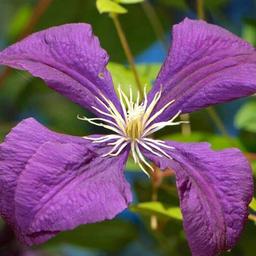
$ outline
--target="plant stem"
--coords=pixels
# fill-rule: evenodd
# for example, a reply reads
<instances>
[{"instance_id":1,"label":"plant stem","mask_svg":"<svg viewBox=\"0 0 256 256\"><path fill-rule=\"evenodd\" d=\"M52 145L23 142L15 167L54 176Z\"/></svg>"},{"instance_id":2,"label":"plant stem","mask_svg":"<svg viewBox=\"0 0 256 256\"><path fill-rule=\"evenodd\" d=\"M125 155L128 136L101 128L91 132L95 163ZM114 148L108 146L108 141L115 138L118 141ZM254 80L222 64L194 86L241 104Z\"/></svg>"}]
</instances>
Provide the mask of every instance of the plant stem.
<instances>
[{"instance_id":1,"label":"plant stem","mask_svg":"<svg viewBox=\"0 0 256 256\"><path fill-rule=\"evenodd\" d=\"M151 3L147 0L145 0L142 4L143 9L154 31L156 36L166 50L167 52L168 48L168 44L165 38L165 33L160 20L156 12Z\"/></svg>"},{"instance_id":2,"label":"plant stem","mask_svg":"<svg viewBox=\"0 0 256 256\"><path fill-rule=\"evenodd\" d=\"M204 6L204 0L197 0L197 14L198 18L203 20L205 19Z\"/></svg>"},{"instance_id":3,"label":"plant stem","mask_svg":"<svg viewBox=\"0 0 256 256\"><path fill-rule=\"evenodd\" d=\"M191 124L189 123L182 123L181 126L181 133L186 136L189 136L191 133ZM180 117L181 121L185 121L189 122L190 118L190 115L188 113L180 115Z\"/></svg>"},{"instance_id":4,"label":"plant stem","mask_svg":"<svg viewBox=\"0 0 256 256\"><path fill-rule=\"evenodd\" d=\"M122 27L117 14L112 13L111 15L110 15L113 21L118 35L122 46L124 50L125 54L129 64L134 75L135 81L138 89L141 96L143 95L143 90L139 77L135 64L133 56L130 48L125 34Z\"/></svg>"},{"instance_id":5,"label":"plant stem","mask_svg":"<svg viewBox=\"0 0 256 256\"><path fill-rule=\"evenodd\" d=\"M214 122L217 127L222 134L230 140L230 141L232 145L231 138L228 133L222 121L218 115L216 111L213 107L208 107L207 110L208 113L211 118Z\"/></svg>"},{"instance_id":6,"label":"plant stem","mask_svg":"<svg viewBox=\"0 0 256 256\"><path fill-rule=\"evenodd\" d=\"M151 178L152 180L152 191L151 200L154 202L158 200L158 188L162 180L161 173L161 172L158 167L154 166L154 170L155 170L152 174ZM157 230L158 226L158 221L157 216L153 214L150 218L150 226L152 230Z\"/></svg>"}]
</instances>

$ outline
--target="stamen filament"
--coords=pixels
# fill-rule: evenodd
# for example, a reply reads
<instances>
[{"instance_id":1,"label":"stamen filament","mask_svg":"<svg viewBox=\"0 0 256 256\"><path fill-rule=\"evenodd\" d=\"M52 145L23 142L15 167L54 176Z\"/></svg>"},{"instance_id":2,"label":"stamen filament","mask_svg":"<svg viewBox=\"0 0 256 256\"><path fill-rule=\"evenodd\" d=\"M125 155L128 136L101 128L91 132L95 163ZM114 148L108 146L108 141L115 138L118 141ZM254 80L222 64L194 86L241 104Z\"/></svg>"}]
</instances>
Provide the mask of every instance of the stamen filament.
<instances>
[{"instance_id":1,"label":"stamen filament","mask_svg":"<svg viewBox=\"0 0 256 256\"><path fill-rule=\"evenodd\" d=\"M149 147L150 146L154 148L160 152L167 157L167 158L172 159L167 153L158 146L153 143L149 142L145 142L145 145L146 143Z\"/></svg>"},{"instance_id":2,"label":"stamen filament","mask_svg":"<svg viewBox=\"0 0 256 256\"><path fill-rule=\"evenodd\" d=\"M110 155L115 151L116 151L116 150L119 146L120 145L126 140L124 138L120 138L122 139L117 140L114 147L107 153L102 156L104 157Z\"/></svg>"},{"instance_id":3,"label":"stamen filament","mask_svg":"<svg viewBox=\"0 0 256 256\"><path fill-rule=\"evenodd\" d=\"M155 151L150 147L142 141L140 140L137 141L137 142L146 149L150 152L156 155L157 156L161 157L163 156L159 153Z\"/></svg>"},{"instance_id":4,"label":"stamen filament","mask_svg":"<svg viewBox=\"0 0 256 256\"><path fill-rule=\"evenodd\" d=\"M154 170L152 166L147 162L140 150L138 144L135 145L135 146L139 159L141 159L144 164L150 168L153 173L154 171Z\"/></svg>"},{"instance_id":5,"label":"stamen filament","mask_svg":"<svg viewBox=\"0 0 256 256\"><path fill-rule=\"evenodd\" d=\"M150 152L158 157L166 157L172 160L172 158L168 150L174 150L175 148L166 144L164 141L148 138L149 135L165 127L188 122L181 121L175 122L175 120L181 112L181 110L176 113L170 120L154 123L156 119L164 113L175 100L173 100L167 103L160 109L153 114L154 109L157 105L162 95L162 89L157 92L149 104L146 92L146 87L144 87L144 101L140 104L140 99L142 95L138 92L134 100L132 89L130 86L128 96L124 93L119 84L118 89L118 93L120 100L121 109L123 113L120 113L112 101L99 91L100 97L95 99L103 106L100 109L96 107L91 107L102 115L106 116L106 118L99 117L91 118L77 116L77 118L88 122L97 126L100 126L110 130L116 134L105 135L98 137L84 137L84 138L92 141L92 143L106 143L110 148L109 152L103 155L103 157L114 157L119 155L124 150L126 146L130 144L131 153L135 163L139 165L143 172L149 176L149 168L153 173L154 169L144 156L142 152L142 148Z\"/></svg>"},{"instance_id":6,"label":"stamen filament","mask_svg":"<svg viewBox=\"0 0 256 256\"><path fill-rule=\"evenodd\" d=\"M176 100L173 100L168 103L161 109L157 112L145 123L145 127L146 127L153 121L161 114Z\"/></svg>"},{"instance_id":7,"label":"stamen filament","mask_svg":"<svg viewBox=\"0 0 256 256\"><path fill-rule=\"evenodd\" d=\"M176 149L174 147L167 145L166 145L164 141L154 139L148 138L143 138L144 141L147 141L157 144L162 147L169 149Z\"/></svg>"},{"instance_id":8,"label":"stamen filament","mask_svg":"<svg viewBox=\"0 0 256 256\"><path fill-rule=\"evenodd\" d=\"M80 118L80 120L83 120L88 122L94 125L106 128L107 129L111 130L117 133L117 134L124 135L120 130L108 125L106 125L102 123L98 123L91 120L91 119L84 116L83 118Z\"/></svg>"}]
</instances>

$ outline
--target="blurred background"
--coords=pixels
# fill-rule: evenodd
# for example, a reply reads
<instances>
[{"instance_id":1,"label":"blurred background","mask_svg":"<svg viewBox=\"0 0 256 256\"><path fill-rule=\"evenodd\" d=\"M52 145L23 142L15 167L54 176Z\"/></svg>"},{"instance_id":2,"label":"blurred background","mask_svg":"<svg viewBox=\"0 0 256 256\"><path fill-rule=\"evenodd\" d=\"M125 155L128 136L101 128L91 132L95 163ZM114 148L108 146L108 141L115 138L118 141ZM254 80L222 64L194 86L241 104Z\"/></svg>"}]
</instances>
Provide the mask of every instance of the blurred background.
<instances>
[{"instance_id":1,"label":"blurred background","mask_svg":"<svg viewBox=\"0 0 256 256\"><path fill-rule=\"evenodd\" d=\"M128 162L126 175L133 188L134 201L132 206L113 220L101 223L81 226L72 231L63 233L45 244L31 248L26 248L18 243L9 229L0 218L0 255L45 256L57 255L70 256L96 256L115 255L126 256L141 255L152 256L159 255L186 256L190 254L183 229L179 210L177 194L173 177L161 178L157 182L149 180L132 162ZM186 17L195 18L204 17L207 21L224 27L255 45L256 41L256 0L203 0L203 11L198 4L202 1L190 0L153 0L122 6L128 10L126 14L119 15L119 20L122 26L135 59L140 77L143 83L152 84L165 57L171 41L171 29L172 25L181 21ZM125 55L113 22L108 14L99 14L94 0L0 0L0 50L12 43L35 31L61 24L76 22L83 22L90 23L101 42L102 47L106 49L111 57L109 67L114 79L115 85L119 83L123 86L131 84L134 88L135 83L132 73L128 67ZM24 118L33 117L51 129L63 133L82 136L96 132L95 128L77 119L77 114L91 116L86 111L48 88L41 80L34 78L24 72L11 70L0 67L0 142L11 128ZM185 127L177 127L159 132L158 137L181 141L209 141L215 149L220 149L235 146L240 148L251 162L256 176L256 96L251 97L215 107L213 114L206 110L190 114L191 127L192 133ZM226 255L235 256L251 256L256 255L256 209L251 209L250 219L237 246ZM98 128L97 133L105 132Z\"/></svg>"}]
</instances>

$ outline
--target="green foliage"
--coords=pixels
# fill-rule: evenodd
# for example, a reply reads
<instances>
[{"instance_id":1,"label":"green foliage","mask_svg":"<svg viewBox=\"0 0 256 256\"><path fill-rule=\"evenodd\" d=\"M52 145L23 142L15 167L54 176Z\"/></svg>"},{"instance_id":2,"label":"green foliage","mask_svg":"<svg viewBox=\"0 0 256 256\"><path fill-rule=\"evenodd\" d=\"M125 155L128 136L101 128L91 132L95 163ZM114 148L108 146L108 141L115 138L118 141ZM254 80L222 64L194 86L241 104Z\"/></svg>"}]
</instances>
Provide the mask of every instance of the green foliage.
<instances>
[{"instance_id":1,"label":"green foliage","mask_svg":"<svg viewBox=\"0 0 256 256\"><path fill-rule=\"evenodd\" d=\"M53 239L49 241L41 247L46 248L50 248L63 245L68 243L69 245L82 247L83 248L87 248L103 250L109 252L114 252L118 251L126 246L130 242L136 239L138 234L136 228L132 224L125 221L119 220L112 220L99 223L91 224L84 225L79 227L72 231L64 232L61 233Z\"/></svg>"},{"instance_id":2,"label":"green foliage","mask_svg":"<svg viewBox=\"0 0 256 256\"><path fill-rule=\"evenodd\" d=\"M240 109L236 116L235 120L235 124L237 128L245 130L251 132L256 132L256 100L251 100L253 101L246 102Z\"/></svg>"},{"instance_id":3,"label":"green foliage","mask_svg":"<svg viewBox=\"0 0 256 256\"><path fill-rule=\"evenodd\" d=\"M179 207L174 207L171 205L166 204L161 202L142 202L144 203L139 203L135 205L132 205L130 208L132 211L144 214L151 215L155 215L164 218L170 218L178 220L182 220L182 215Z\"/></svg>"},{"instance_id":4,"label":"green foliage","mask_svg":"<svg viewBox=\"0 0 256 256\"><path fill-rule=\"evenodd\" d=\"M196 132L192 132L191 135L187 135L185 136L180 133L176 133L166 136L165 135L163 139L173 140L183 142L206 142L210 143L213 149L218 150L224 149L228 147L237 147L241 149L245 149L238 138L231 138L231 139L221 135L211 134L212 133Z\"/></svg>"},{"instance_id":5,"label":"green foliage","mask_svg":"<svg viewBox=\"0 0 256 256\"><path fill-rule=\"evenodd\" d=\"M126 94L127 95L129 95L129 88L133 88L132 89L134 95L138 90L136 86L136 84L133 73L132 73L131 69L121 64L110 62L108 65L108 69L111 73L116 90L119 85L120 85L122 89ZM139 74L141 83L144 87L145 84L148 92L149 91L151 87L152 82L154 81L160 69L160 64L155 63L153 64L138 64L136 67Z\"/></svg>"},{"instance_id":6,"label":"green foliage","mask_svg":"<svg viewBox=\"0 0 256 256\"><path fill-rule=\"evenodd\" d=\"M246 19L242 29L242 37L246 40L253 45L256 45L256 21L251 19Z\"/></svg>"},{"instance_id":7,"label":"green foliage","mask_svg":"<svg viewBox=\"0 0 256 256\"><path fill-rule=\"evenodd\" d=\"M180 1L174 0L160 0L162 4L163 3L165 5L170 6L168 7L174 8L179 10L183 10L183 11L188 9L188 6L185 0L178 0Z\"/></svg>"},{"instance_id":8,"label":"green foliage","mask_svg":"<svg viewBox=\"0 0 256 256\"><path fill-rule=\"evenodd\" d=\"M30 5L25 5L18 9L16 16L15 15L13 19L12 20L9 27L9 36L12 38L17 37L20 32L20 31L24 30L24 29L27 24L32 13L32 9Z\"/></svg>"},{"instance_id":9,"label":"green foliage","mask_svg":"<svg viewBox=\"0 0 256 256\"><path fill-rule=\"evenodd\" d=\"M249 208L252 208L255 212L256 210L256 199L254 198L253 198L249 206L251 207Z\"/></svg>"},{"instance_id":10,"label":"green foliage","mask_svg":"<svg viewBox=\"0 0 256 256\"><path fill-rule=\"evenodd\" d=\"M145 0L116 0L116 2L123 4L134 4L143 2Z\"/></svg>"},{"instance_id":11,"label":"green foliage","mask_svg":"<svg viewBox=\"0 0 256 256\"><path fill-rule=\"evenodd\" d=\"M96 3L97 8L100 14L101 13L110 13L123 14L127 12L128 11L116 2L111 0L97 0Z\"/></svg>"}]
</instances>

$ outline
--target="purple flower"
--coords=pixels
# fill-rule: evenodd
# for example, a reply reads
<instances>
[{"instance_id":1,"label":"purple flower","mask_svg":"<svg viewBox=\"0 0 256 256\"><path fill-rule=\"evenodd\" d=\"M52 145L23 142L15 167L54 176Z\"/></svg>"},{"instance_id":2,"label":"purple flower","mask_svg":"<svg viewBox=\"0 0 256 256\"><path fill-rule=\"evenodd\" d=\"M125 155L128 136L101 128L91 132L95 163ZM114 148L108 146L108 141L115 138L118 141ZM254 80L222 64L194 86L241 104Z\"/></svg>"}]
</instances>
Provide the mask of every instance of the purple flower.
<instances>
[{"instance_id":1,"label":"purple flower","mask_svg":"<svg viewBox=\"0 0 256 256\"><path fill-rule=\"evenodd\" d=\"M28 71L34 76L42 78L48 86L94 113L98 118L79 118L94 124L105 127L111 131L110 135L97 135L80 138L51 132L32 118L24 120L13 129L0 146L0 214L14 229L20 241L29 245L43 242L54 236L60 231L72 229L81 224L91 223L113 218L127 207L132 199L130 187L124 177L124 167L130 152L143 171L151 172L151 161L162 169L170 168L175 171L177 185L187 237L193 256L212 256L233 247L240 235L248 214L248 205L252 197L253 183L250 165L239 149L230 149L214 152L207 143L183 143L155 140L148 136L164 127L179 124L175 119L179 114L191 112L211 105L250 95L256 92L256 52L252 46L224 29L204 22L186 19L181 23L174 26L172 47L149 95L145 95L142 103L126 96L120 88L116 96L111 77L106 68L108 54L101 48L98 40L92 33L91 27L86 24L70 24L52 28L36 33L0 52L0 64Z\"/></svg>"}]
</instances>

